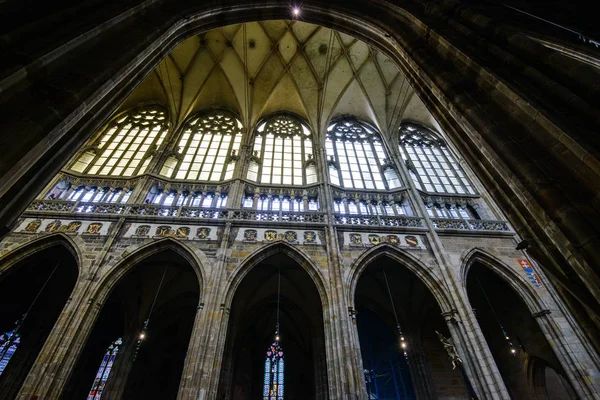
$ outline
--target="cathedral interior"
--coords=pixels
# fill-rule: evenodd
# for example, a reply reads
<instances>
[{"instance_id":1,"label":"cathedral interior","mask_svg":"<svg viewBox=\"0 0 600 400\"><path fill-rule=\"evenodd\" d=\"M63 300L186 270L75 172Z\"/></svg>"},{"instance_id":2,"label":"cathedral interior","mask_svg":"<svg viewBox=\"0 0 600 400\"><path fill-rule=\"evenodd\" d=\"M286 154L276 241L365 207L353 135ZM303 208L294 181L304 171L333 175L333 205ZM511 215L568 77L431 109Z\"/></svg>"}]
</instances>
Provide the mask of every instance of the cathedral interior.
<instances>
[{"instance_id":1,"label":"cathedral interior","mask_svg":"<svg viewBox=\"0 0 600 400\"><path fill-rule=\"evenodd\" d=\"M4 150L0 159L0 399L184 399L213 400L461 399L566 400L600 398L600 145L600 32L591 12L585 16L580 2L430 0L395 0L338 2L139 0L114 2L62 0L46 3L0 1L0 144Z\"/></svg>"}]
</instances>

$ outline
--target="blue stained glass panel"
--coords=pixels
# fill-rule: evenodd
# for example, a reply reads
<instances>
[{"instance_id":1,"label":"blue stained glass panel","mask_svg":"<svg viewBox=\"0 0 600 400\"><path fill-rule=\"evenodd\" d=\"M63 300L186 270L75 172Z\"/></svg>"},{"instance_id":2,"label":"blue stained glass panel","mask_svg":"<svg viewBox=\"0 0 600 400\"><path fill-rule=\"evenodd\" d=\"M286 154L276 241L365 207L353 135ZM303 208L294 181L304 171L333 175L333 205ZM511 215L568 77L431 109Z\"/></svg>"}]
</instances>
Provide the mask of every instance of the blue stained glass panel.
<instances>
[{"instance_id":1,"label":"blue stained glass panel","mask_svg":"<svg viewBox=\"0 0 600 400\"><path fill-rule=\"evenodd\" d=\"M284 392L284 366L283 351L277 342L274 342L267 351L265 361L264 389L263 392L263 400L283 400Z\"/></svg>"},{"instance_id":2,"label":"blue stained glass panel","mask_svg":"<svg viewBox=\"0 0 600 400\"><path fill-rule=\"evenodd\" d=\"M11 358L16 351L20 343L20 335L13 330L0 335L0 375L2 374Z\"/></svg>"},{"instance_id":3,"label":"blue stained glass panel","mask_svg":"<svg viewBox=\"0 0 600 400\"><path fill-rule=\"evenodd\" d=\"M103 358L94 380L94 382L86 400L100 400L108 379L120 346L122 345L122 340L120 337L109 346Z\"/></svg>"}]
</instances>

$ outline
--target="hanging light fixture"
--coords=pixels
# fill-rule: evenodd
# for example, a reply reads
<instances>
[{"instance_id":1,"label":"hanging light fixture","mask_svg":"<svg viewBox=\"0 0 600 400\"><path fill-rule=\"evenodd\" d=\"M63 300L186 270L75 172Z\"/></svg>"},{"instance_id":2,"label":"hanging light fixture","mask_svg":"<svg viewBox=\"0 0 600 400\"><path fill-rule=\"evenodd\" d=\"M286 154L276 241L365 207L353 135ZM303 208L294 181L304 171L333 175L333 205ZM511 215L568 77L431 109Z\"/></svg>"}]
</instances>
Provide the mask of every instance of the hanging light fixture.
<instances>
[{"instance_id":1,"label":"hanging light fixture","mask_svg":"<svg viewBox=\"0 0 600 400\"><path fill-rule=\"evenodd\" d=\"M485 291L478 278L476 278L482 292L499 326L503 336L507 343L509 348L510 353L514 356L517 354L517 350L506 331L495 311Z\"/></svg>"},{"instance_id":2,"label":"hanging light fixture","mask_svg":"<svg viewBox=\"0 0 600 400\"><path fill-rule=\"evenodd\" d=\"M150 318L157 300L160 291L167 271L169 265L166 265L164 270L156 292L147 318L144 323L143 327L139 335L138 334L138 339L136 345L135 353L134 354L133 361L135 361L137 357L140 348L143 340L145 340L147 336L147 329L149 324Z\"/></svg>"},{"instance_id":3,"label":"hanging light fixture","mask_svg":"<svg viewBox=\"0 0 600 400\"><path fill-rule=\"evenodd\" d=\"M281 277L281 270L279 267L278 272L278 276L277 297L277 305L276 316L275 337L275 341L279 343L280 337L280 326L279 322L280 310L280 299Z\"/></svg>"},{"instance_id":4,"label":"hanging light fixture","mask_svg":"<svg viewBox=\"0 0 600 400\"><path fill-rule=\"evenodd\" d=\"M383 269L383 272L387 290L389 297L397 328L400 339L400 347L406 359L408 359L407 351L408 345L406 340L403 334L397 315L390 288L387 276L385 269Z\"/></svg>"}]
</instances>

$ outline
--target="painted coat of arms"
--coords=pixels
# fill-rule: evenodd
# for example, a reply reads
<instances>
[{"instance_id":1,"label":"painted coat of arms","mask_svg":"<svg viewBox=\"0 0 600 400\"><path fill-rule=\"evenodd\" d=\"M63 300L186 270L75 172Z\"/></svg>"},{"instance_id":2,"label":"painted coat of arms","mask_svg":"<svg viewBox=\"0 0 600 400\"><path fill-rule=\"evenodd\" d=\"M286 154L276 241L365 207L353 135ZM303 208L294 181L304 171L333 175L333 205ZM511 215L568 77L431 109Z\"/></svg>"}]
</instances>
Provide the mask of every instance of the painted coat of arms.
<instances>
[{"instance_id":1,"label":"painted coat of arms","mask_svg":"<svg viewBox=\"0 0 600 400\"><path fill-rule=\"evenodd\" d=\"M416 247L420 244L419 243L418 239L414 236L406 236L405 239L406 243L411 247Z\"/></svg>"},{"instance_id":2,"label":"painted coat of arms","mask_svg":"<svg viewBox=\"0 0 600 400\"><path fill-rule=\"evenodd\" d=\"M25 228L24 230L27 232L32 232L30 233L37 232L42 223L42 221L38 219L30 222L28 224Z\"/></svg>"},{"instance_id":3,"label":"painted coat of arms","mask_svg":"<svg viewBox=\"0 0 600 400\"><path fill-rule=\"evenodd\" d=\"M210 228L202 227L200 228L198 228L196 234L197 238L201 240L208 240L209 238L210 233L211 229Z\"/></svg>"},{"instance_id":4,"label":"painted coat of arms","mask_svg":"<svg viewBox=\"0 0 600 400\"><path fill-rule=\"evenodd\" d=\"M379 235L373 234L369 234L368 239L369 237L369 242L373 245L377 245L381 243L381 239Z\"/></svg>"},{"instance_id":5,"label":"painted coat of arms","mask_svg":"<svg viewBox=\"0 0 600 400\"><path fill-rule=\"evenodd\" d=\"M264 234L264 239L267 241L275 241L277 238L277 232L272 230L266 230Z\"/></svg>"},{"instance_id":6,"label":"painted coat of arms","mask_svg":"<svg viewBox=\"0 0 600 400\"><path fill-rule=\"evenodd\" d=\"M99 234L101 229L103 225L102 223L91 223L88 227L86 233L91 234Z\"/></svg>"},{"instance_id":7,"label":"painted coat of arms","mask_svg":"<svg viewBox=\"0 0 600 400\"><path fill-rule=\"evenodd\" d=\"M304 243L308 244L312 244L316 242L316 236L315 232L311 231L305 231L304 234Z\"/></svg>"},{"instance_id":8,"label":"painted coat of arms","mask_svg":"<svg viewBox=\"0 0 600 400\"><path fill-rule=\"evenodd\" d=\"M351 244L358 245L362 244L362 238L361 234L353 233L352 233L348 236L350 236L350 242Z\"/></svg>"},{"instance_id":9,"label":"painted coat of arms","mask_svg":"<svg viewBox=\"0 0 600 400\"><path fill-rule=\"evenodd\" d=\"M151 228L150 225L142 225L137 227L135 232L135 236L140 236L142 237L147 236Z\"/></svg>"},{"instance_id":10,"label":"painted coat of arms","mask_svg":"<svg viewBox=\"0 0 600 400\"><path fill-rule=\"evenodd\" d=\"M257 239L257 231L253 229L246 229L244 232L244 234L243 241L250 242L255 242Z\"/></svg>"},{"instance_id":11,"label":"painted coat of arms","mask_svg":"<svg viewBox=\"0 0 600 400\"><path fill-rule=\"evenodd\" d=\"M286 231L284 235L285 240L288 242L292 243L297 241L297 233L294 231Z\"/></svg>"}]
</instances>

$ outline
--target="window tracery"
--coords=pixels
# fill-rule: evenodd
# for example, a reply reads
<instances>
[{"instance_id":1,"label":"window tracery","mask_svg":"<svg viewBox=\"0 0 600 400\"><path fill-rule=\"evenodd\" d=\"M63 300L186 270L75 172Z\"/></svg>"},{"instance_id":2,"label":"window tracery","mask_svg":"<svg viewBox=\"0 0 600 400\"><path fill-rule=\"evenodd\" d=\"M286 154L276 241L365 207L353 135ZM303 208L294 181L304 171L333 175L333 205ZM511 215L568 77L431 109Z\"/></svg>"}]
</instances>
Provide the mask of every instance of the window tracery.
<instances>
[{"instance_id":1,"label":"window tracery","mask_svg":"<svg viewBox=\"0 0 600 400\"><path fill-rule=\"evenodd\" d=\"M412 123L404 123L400 128L400 147L402 156L406 163L413 181L418 189L429 192L460 194L475 194L475 191L460 166L447 147L445 142L428 129Z\"/></svg>"},{"instance_id":2,"label":"window tracery","mask_svg":"<svg viewBox=\"0 0 600 400\"><path fill-rule=\"evenodd\" d=\"M347 188L384 190L399 187L400 183L397 172L389 161L379 134L373 129L352 119L344 119L330 125L327 131L326 142L326 149L329 159L328 163L331 183Z\"/></svg>"},{"instance_id":3,"label":"window tracery","mask_svg":"<svg viewBox=\"0 0 600 400\"><path fill-rule=\"evenodd\" d=\"M191 119L185 124L178 145L180 153L171 155L166 160L161 170L161 175L171 178L179 179L209 181L218 181L232 179L237 157L236 153L240 148L242 133L242 123L230 113L222 110L211 112Z\"/></svg>"},{"instance_id":4,"label":"window tracery","mask_svg":"<svg viewBox=\"0 0 600 400\"><path fill-rule=\"evenodd\" d=\"M248 170L247 179L264 184L289 185L303 185L317 183L316 165L313 158L313 146L311 132L302 124L292 117L285 115L278 115L259 125L256 132L253 151Z\"/></svg>"},{"instance_id":5,"label":"window tracery","mask_svg":"<svg viewBox=\"0 0 600 400\"><path fill-rule=\"evenodd\" d=\"M108 347L100 365L95 378L91 389L88 395L88 400L100 400L105 387L111 372L115 359L122 344L122 339L118 338Z\"/></svg>"},{"instance_id":6,"label":"window tracery","mask_svg":"<svg viewBox=\"0 0 600 400\"><path fill-rule=\"evenodd\" d=\"M265 361L264 379L263 400L284 400L284 354L278 342L274 342L267 351Z\"/></svg>"},{"instance_id":7,"label":"window tracery","mask_svg":"<svg viewBox=\"0 0 600 400\"><path fill-rule=\"evenodd\" d=\"M1 376L11 358L17 350L20 344L21 339L19 334L15 330L11 330L0 335L0 376Z\"/></svg>"},{"instance_id":8,"label":"window tracery","mask_svg":"<svg viewBox=\"0 0 600 400\"><path fill-rule=\"evenodd\" d=\"M70 169L80 173L94 175L131 176L143 174L146 170L156 150L162 144L167 132L167 120L165 112L157 108L147 107L131 110L121 115L108 124L105 130L93 146L88 147L72 165Z\"/></svg>"}]
</instances>

